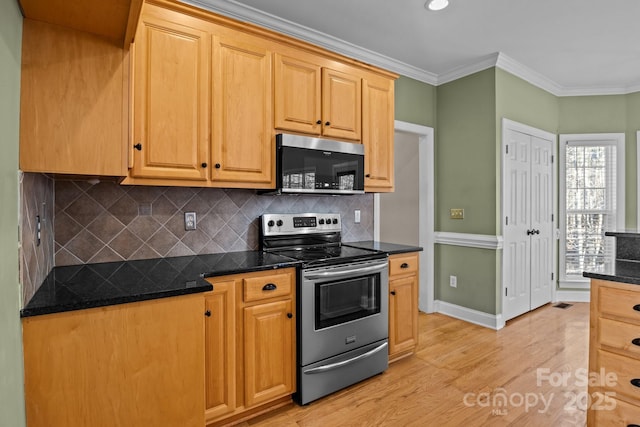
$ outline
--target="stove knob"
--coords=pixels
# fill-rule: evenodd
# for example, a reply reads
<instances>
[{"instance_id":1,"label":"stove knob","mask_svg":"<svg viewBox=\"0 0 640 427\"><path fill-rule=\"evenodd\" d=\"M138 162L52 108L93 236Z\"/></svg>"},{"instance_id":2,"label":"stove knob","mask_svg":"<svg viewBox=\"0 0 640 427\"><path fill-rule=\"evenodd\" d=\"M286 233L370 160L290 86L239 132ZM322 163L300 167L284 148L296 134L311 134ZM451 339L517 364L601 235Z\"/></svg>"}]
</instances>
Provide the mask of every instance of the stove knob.
<instances>
[{"instance_id":1,"label":"stove knob","mask_svg":"<svg viewBox=\"0 0 640 427\"><path fill-rule=\"evenodd\" d=\"M269 228L270 227L272 227L276 224L275 223L273 220L269 220L267 224Z\"/></svg>"},{"instance_id":2,"label":"stove knob","mask_svg":"<svg viewBox=\"0 0 640 427\"><path fill-rule=\"evenodd\" d=\"M277 220L276 225L279 227L283 225L283 221L281 220Z\"/></svg>"},{"instance_id":3,"label":"stove knob","mask_svg":"<svg viewBox=\"0 0 640 427\"><path fill-rule=\"evenodd\" d=\"M332 219L328 218L325 220L326 224L331 224L331 220Z\"/></svg>"},{"instance_id":4,"label":"stove knob","mask_svg":"<svg viewBox=\"0 0 640 427\"><path fill-rule=\"evenodd\" d=\"M338 219L336 218L335 217L332 221L333 224L338 224Z\"/></svg>"},{"instance_id":5,"label":"stove knob","mask_svg":"<svg viewBox=\"0 0 640 427\"><path fill-rule=\"evenodd\" d=\"M324 225L325 222L324 219L319 219L318 223L321 225Z\"/></svg>"}]
</instances>

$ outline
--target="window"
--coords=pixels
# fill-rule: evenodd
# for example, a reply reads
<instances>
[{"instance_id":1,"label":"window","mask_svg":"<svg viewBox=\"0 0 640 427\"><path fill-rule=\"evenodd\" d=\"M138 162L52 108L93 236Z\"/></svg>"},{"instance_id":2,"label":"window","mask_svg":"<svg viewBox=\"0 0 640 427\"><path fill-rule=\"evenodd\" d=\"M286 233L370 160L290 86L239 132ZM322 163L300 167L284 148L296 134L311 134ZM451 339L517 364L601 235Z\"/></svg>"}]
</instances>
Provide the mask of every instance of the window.
<instances>
[{"instance_id":1,"label":"window","mask_svg":"<svg viewBox=\"0 0 640 427\"><path fill-rule=\"evenodd\" d=\"M603 236L605 232L624 228L624 134L594 134L592 135L560 135L561 152L560 157L561 197L560 204L560 277L561 287L570 288L588 287L588 280L582 276L583 271L603 272L613 265L615 252L613 238Z\"/></svg>"}]
</instances>

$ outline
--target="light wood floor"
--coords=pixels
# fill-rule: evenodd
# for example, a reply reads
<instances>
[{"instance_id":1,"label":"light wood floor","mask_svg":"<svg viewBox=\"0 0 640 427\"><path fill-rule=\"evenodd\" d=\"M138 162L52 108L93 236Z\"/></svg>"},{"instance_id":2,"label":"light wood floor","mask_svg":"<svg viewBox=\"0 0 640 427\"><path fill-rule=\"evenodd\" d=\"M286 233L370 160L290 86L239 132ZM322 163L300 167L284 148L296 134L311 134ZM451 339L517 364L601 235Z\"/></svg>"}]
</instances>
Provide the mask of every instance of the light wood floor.
<instances>
[{"instance_id":1,"label":"light wood floor","mask_svg":"<svg viewBox=\"0 0 640 427\"><path fill-rule=\"evenodd\" d=\"M420 343L416 355L394 363L382 374L303 407L292 405L248 422L243 426L304 427L375 426L585 426L586 412L580 409L582 399L586 398L586 385L581 384L588 366L589 307L587 303L577 303L565 310L548 305L511 321L499 332L438 314L420 314ZM501 406L498 398L501 394L507 398L507 404ZM558 380L564 372L567 381ZM558 382L550 383L549 376Z\"/></svg>"}]
</instances>

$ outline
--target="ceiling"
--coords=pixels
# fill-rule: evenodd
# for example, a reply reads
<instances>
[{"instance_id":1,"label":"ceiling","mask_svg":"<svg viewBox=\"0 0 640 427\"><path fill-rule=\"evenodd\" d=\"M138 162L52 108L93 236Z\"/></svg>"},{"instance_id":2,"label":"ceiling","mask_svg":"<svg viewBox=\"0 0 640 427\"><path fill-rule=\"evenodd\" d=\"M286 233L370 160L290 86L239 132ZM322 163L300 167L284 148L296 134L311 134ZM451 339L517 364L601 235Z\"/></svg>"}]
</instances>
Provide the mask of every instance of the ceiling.
<instances>
[{"instance_id":1,"label":"ceiling","mask_svg":"<svg viewBox=\"0 0 640 427\"><path fill-rule=\"evenodd\" d=\"M498 66L556 95L620 94L640 91L640 0L450 0L450 7L438 12L428 11L422 0L184 0L190 3L226 15L274 29L407 76L436 85L494 66Z\"/></svg>"}]
</instances>

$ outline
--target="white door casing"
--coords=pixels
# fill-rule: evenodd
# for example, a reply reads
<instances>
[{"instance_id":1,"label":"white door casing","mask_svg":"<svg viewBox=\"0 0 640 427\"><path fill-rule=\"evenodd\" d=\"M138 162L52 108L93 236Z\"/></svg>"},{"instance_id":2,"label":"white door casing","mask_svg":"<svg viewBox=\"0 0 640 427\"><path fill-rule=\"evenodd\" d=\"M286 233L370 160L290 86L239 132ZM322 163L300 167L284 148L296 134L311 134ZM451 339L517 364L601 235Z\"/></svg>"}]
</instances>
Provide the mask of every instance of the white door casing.
<instances>
[{"instance_id":1,"label":"white door casing","mask_svg":"<svg viewBox=\"0 0 640 427\"><path fill-rule=\"evenodd\" d=\"M554 173L552 161L555 143L555 135L503 119L503 239L502 316L504 321L520 315L551 301L553 289L554 225L553 215L554 211Z\"/></svg>"}]
</instances>

